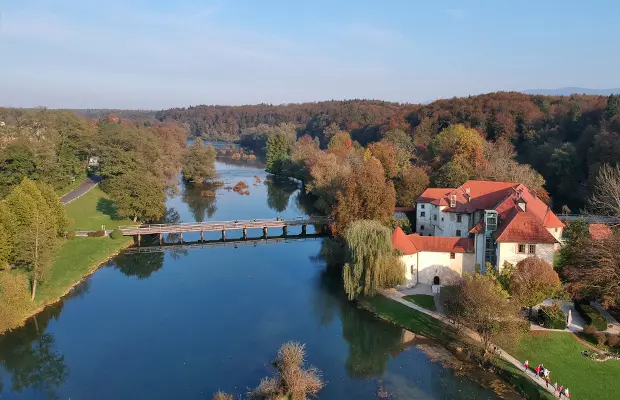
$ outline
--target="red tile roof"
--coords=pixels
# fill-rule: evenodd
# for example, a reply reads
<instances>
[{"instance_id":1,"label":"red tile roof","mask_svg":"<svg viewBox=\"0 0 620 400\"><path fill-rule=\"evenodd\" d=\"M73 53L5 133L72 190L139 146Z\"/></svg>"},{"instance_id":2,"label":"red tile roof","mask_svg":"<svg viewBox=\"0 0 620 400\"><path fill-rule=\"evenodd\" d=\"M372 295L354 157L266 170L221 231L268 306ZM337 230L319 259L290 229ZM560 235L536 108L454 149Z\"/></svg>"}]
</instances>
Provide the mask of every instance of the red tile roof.
<instances>
[{"instance_id":1,"label":"red tile roof","mask_svg":"<svg viewBox=\"0 0 620 400\"><path fill-rule=\"evenodd\" d=\"M589 233L592 239L597 240L604 239L608 237L612 232L608 225L602 224L590 224L589 227Z\"/></svg>"},{"instance_id":2,"label":"red tile roof","mask_svg":"<svg viewBox=\"0 0 620 400\"><path fill-rule=\"evenodd\" d=\"M510 242L533 243L556 243L557 241L553 235L544 227L539 219L531 212L521 210L515 206L508 214L493 235L497 242Z\"/></svg>"},{"instance_id":3,"label":"red tile roof","mask_svg":"<svg viewBox=\"0 0 620 400\"><path fill-rule=\"evenodd\" d=\"M419 252L435 252L460 253L473 252L474 248L474 240L469 238L451 237L427 236L421 236L417 234L406 235L401 228L397 227L394 232L392 238L392 247L399 250L406 255L415 254Z\"/></svg>"},{"instance_id":4,"label":"red tile roof","mask_svg":"<svg viewBox=\"0 0 620 400\"><path fill-rule=\"evenodd\" d=\"M439 200L445 197L448 193L455 189L449 188L428 188L418 197L417 201L419 202L430 203L435 200Z\"/></svg>"}]
</instances>

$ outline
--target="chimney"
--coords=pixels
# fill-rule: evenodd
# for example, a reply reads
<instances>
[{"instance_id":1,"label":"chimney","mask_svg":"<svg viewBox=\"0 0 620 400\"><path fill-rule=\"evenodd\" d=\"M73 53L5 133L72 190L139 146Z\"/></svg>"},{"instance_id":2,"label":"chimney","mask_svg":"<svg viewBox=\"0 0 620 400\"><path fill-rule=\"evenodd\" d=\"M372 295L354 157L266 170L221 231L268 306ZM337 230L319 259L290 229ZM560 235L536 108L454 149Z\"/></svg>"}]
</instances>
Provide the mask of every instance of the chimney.
<instances>
[{"instance_id":1,"label":"chimney","mask_svg":"<svg viewBox=\"0 0 620 400\"><path fill-rule=\"evenodd\" d=\"M470 187L466 187L465 190L466 195L465 196L467 200L467 202L470 202L471 198L470 191Z\"/></svg>"}]
</instances>

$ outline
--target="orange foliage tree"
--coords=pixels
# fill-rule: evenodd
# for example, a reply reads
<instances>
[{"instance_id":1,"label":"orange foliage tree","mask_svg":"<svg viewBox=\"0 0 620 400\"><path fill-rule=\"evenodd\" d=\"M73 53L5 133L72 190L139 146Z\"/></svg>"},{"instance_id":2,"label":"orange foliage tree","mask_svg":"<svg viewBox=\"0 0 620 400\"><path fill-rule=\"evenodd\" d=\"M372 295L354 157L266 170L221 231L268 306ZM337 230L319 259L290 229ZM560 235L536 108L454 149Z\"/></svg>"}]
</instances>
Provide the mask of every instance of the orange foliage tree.
<instances>
[{"instance_id":1,"label":"orange foliage tree","mask_svg":"<svg viewBox=\"0 0 620 400\"><path fill-rule=\"evenodd\" d=\"M562 288L560 280L558 275L551 264L538 257L533 256L524 259L517 263L510 282L509 288L509 292L521 306L529 307L531 313L532 307L540 303L547 298L551 298L557 294Z\"/></svg>"}]
</instances>

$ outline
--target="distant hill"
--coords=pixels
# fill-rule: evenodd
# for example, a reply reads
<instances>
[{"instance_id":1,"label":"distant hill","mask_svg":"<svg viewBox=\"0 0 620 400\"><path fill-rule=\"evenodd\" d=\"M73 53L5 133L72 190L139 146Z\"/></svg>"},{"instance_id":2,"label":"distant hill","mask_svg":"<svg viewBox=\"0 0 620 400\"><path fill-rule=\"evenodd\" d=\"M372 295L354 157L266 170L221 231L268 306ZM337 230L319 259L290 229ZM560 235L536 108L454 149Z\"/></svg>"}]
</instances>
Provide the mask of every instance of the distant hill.
<instances>
[{"instance_id":1,"label":"distant hill","mask_svg":"<svg viewBox=\"0 0 620 400\"><path fill-rule=\"evenodd\" d=\"M549 89L537 89L525 90L521 93L536 95L545 95L568 96L574 94L599 95L607 96L611 94L616 94L620 93L620 88L604 89L595 89L576 87L563 87L565 88Z\"/></svg>"}]
</instances>

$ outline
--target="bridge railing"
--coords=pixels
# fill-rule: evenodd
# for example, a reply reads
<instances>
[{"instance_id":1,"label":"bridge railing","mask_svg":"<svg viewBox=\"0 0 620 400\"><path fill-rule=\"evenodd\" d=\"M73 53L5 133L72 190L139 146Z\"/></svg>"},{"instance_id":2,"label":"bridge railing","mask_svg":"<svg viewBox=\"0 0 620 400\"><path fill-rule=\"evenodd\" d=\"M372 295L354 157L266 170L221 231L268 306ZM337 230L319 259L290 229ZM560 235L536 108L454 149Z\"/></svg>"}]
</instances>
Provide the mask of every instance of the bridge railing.
<instances>
[{"instance_id":1,"label":"bridge railing","mask_svg":"<svg viewBox=\"0 0 620 400\"><path fill-rule=\"evenodd\" d=\"M224 229L235 227L254 226L259 228L268 224L273 224L284 225L292 223L299 224L303 222L308 224L321 223L327 223L331 222L331 218L327 217L291 217L287 218L256 219L248 220L209 221L199 222L186 222L162 224L123 225L117 228L122 231L149 230L159 230L168 228L185 229L195 229L203 227L213 229L219 228Z\"/></svg>"}]
</instances>

